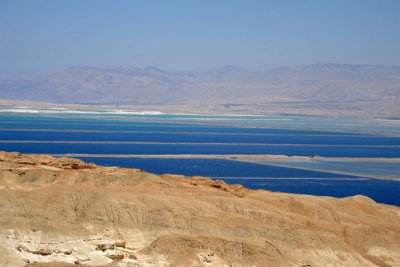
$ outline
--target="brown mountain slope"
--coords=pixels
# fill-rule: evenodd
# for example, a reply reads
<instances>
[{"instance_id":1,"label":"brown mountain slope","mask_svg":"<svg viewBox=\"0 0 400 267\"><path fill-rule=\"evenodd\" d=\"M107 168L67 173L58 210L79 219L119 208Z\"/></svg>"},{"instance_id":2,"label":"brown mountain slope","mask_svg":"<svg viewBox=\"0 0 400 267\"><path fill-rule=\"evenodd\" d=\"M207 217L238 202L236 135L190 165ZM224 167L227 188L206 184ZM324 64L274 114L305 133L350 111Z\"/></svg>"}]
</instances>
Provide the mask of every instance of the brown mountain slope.
<instances>
[{"instance_id":1,"label":"brown mountain slope","mask_svg":"<svg viewBox=\"0 0 400 267\"><path fill-rule=\"evenodd\" d=\"M222 182L200 177L187 178L182 176L166 175L158 176L134 169L101 167L71 159L57 159L45 156L33 156L1 152L0 157L0 266L22 266L29 262L57 262L115 266L400 266L400 207L378 204L363 196L358 196L341 199L269 192L264 190L250 190L238 185L228 185ZM52 265L32 264L36 266L56 266Z\"/></svg>"},{"instance_id":2,"label":"brown mountain slope","mask_svg":"<svg viewBox=\"0 0 400 267\"><path fill-rule=\"evenodd\" d=\"M147 109L174 112L229 113L250 114L281 113L328 115L342 115L384 117L400 117L400 66L394 66L331 64L314 64L310 65L278 68L264 71L245 69L233 66L229 66L203 71L167 71L152 67L141 68L131 67L73 67L37 76L33 75L0 74L0 99L44 101L54 103L87 104L129 105L139 110Z\"/></svg>"}]
</instances>

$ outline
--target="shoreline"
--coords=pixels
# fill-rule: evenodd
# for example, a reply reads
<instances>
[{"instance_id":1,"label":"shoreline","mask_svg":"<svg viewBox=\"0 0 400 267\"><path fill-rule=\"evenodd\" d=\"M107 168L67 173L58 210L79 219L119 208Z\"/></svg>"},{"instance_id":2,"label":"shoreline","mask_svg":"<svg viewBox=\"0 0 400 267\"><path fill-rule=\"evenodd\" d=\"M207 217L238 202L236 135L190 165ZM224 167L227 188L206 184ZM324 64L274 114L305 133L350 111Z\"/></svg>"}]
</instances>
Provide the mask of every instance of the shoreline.
<instances>
[{"instance_id":1,"label":"shoreline","mask_svg":"<svg viewBox=\"0 0 400 267\"><path fill-rule=\"evenodd\" d=\"M375 162L400 162L400 158L366 158L344 157L318 157L298 156L276 155L265 154L259 155L231 154L218 155L208 154L93 154L67 153L63 154L53 153L48 154L57 157L96 157L119 158L163 158L186 159L216 159L239 160L259 160L284 161L288 160L301 161L352 161Z\"/></svg>"},{"instance_id":2,"label":"shoreline","mask_svg":"<svg viewBox=\"0 0 400 267\"><path fill-rule=\"evenodd\" d=\"M218 104L210 109L204 109L202 103L183 102L178 104L167 104L163 105L147 104L118 104L96 103L92 104L84 103L57 103L37 101L8 99L0 99L0 109L13 109L17 108L34 109L38 109L42 110L46 109L55 111L56 113L63 110L67 110L74 111L78 110L85 112L107 110L115 113L115 111L124 111L140 113L159 113L154 115L172 115L217 116L231 116L244 117L255 116L259 117L268 116L306 116L317 117L340 118L356 118L372 120L381 120L388 124L400 124L399 116L389 113L381 113L365 115L365 112L351 112L349 111L332 116L331 110L323 108L300 108L274 107L267 110L262 106L250 106L247 110L239 109L240 110L232 109L226 110ZM36 113L35 110L33 114L47 114L45 113ZM122 114L113 114L116 115L124 115Z\"/></svg>"},{"instance_id":3,"label":"shoreline","mask_svg":"<svg viewBox=\"0 0 400 267\"><path fill-rule=\"evenodd\" d=\"M279 164L279 162L306 162L313 161L320 162L326 161L333 162L331 161L346 162L377 162L396 163L400 163L400 158L368 158L328 157L321 157L317 158L302 156L272 155L213 155L199 154L201 155L186 154L172 155L174 154L151 155L129 154L125 155L121 154L109 154L111 155L103 154L48 154L55 157L95 158L139 158L146 159L144 158L155 159L211 159L226 160L249 163L270 165L280 167L322 172L354 176L358 176L370 179L394 181L400 181L400 177L383 178L378 176L355 173L345 171L318 169L293 166L287 166L284 164Z\"/></svg>"}]
</instances>

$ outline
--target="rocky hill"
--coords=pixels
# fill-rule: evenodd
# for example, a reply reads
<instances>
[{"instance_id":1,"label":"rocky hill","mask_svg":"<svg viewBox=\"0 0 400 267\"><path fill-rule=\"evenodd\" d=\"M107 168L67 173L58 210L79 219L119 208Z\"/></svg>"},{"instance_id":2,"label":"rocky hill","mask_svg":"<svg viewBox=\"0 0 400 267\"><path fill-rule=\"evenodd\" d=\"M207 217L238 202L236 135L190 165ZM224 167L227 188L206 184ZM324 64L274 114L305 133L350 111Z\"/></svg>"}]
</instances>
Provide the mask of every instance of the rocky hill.
<instances>
[{"instance_id":1,"label":"rocky hill","mask_svg":"<svg viewBox=\"0 0 400 267\"><path fill-rule=\"evenodd\" d=\"M155 175L138 170L112 167L101 167L74 159L58 159L42 155L28 155L0 152L0 266L68 266L74 264L117 266L322 266L400 266L400 207L378 204L363 195L340 199L270 192L263 190L251 190L238 185L230 185L202 177L188 177L173 175Z\"/></svg>"},{"instance_id":2,"label":"rocky hill","mask_svg":"<svg viewBox=\"0 0 400 267\"><path fill-rule=\"evenodd\" d=\"M336 114L373 116L378 117L400 117L400 67L392 66L330 64L315 64L305 66L287 67L261 71L251 70L233 66L227 66L210 70L196 71L167 71L152 67L141 68L129 67L75 67L51 73L39 75L31 75L0 73L0 99L26 100L41 101L56 103L89 104L134 105L139 107L188 112L198 111L253 113L280 112L290 113L330 115Z\"/></svg>"}]
</instances>

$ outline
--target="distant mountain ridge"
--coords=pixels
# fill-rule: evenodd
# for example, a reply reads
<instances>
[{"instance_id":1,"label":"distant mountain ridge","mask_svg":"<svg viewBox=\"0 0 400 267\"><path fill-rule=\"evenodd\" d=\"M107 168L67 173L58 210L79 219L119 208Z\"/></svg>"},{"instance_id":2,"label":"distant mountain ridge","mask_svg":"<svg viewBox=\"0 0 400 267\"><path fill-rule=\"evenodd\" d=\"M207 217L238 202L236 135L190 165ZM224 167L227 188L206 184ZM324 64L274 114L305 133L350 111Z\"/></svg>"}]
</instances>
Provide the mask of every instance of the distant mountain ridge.
<instances>
[{"instance_id":1,"label":"distant mountain ridge","mask_svg":"<svg viewBox=\"0 0 400 267\"><path fill-rule=\"evenodd\" d=\"M210 110L227 111L247 113L251 112L262 113L273 111L309 114L325 114L337 110L352 115L366 114L372 116L400 116L400 66L329 64L315 64L306 66L283 67L264 71L247 69L231 65L209 70L183 71L173 71L163 70L156 67L74 67L42 75L21 75L0 74L0 99L43 101L55 103L96 104L184 107L195 109L202 108Z\"/></svg>"}]
</instances>

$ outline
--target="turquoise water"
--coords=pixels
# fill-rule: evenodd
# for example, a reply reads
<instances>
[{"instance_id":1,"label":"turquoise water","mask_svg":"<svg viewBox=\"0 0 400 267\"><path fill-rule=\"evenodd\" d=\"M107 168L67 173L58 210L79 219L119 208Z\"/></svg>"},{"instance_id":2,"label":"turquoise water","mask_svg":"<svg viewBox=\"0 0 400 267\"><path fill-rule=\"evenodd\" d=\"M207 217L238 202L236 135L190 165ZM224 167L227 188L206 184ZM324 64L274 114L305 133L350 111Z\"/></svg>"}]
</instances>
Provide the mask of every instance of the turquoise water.
<instances>
[{"instance_id":1,"label":"turquoise water","mask_svg":"<svg viewBox=\"0 0 400 267\"><path fill-rule=\"evenodd\" d=\"M227 126L250 127L265 127L275 129L291 129L311 131L326 131L352 133L378 133L400 135L400 120L390 119L343 118L327 117L314 116L284 115L241 116L201 115L170 114L150 115L109 115L105 114L99 115L91 114L93 115L63 114L36 114L32 115L12 113L5 113L0 111L0 121L9 122L10 120L15 121L25 121L29 122L34 115L36 122L59 122L59 118L63 118L63 122L103 123L106 121L113 123L149 122L170 123L191 123L207 125Z\"/></svg>"}]
</instances>

